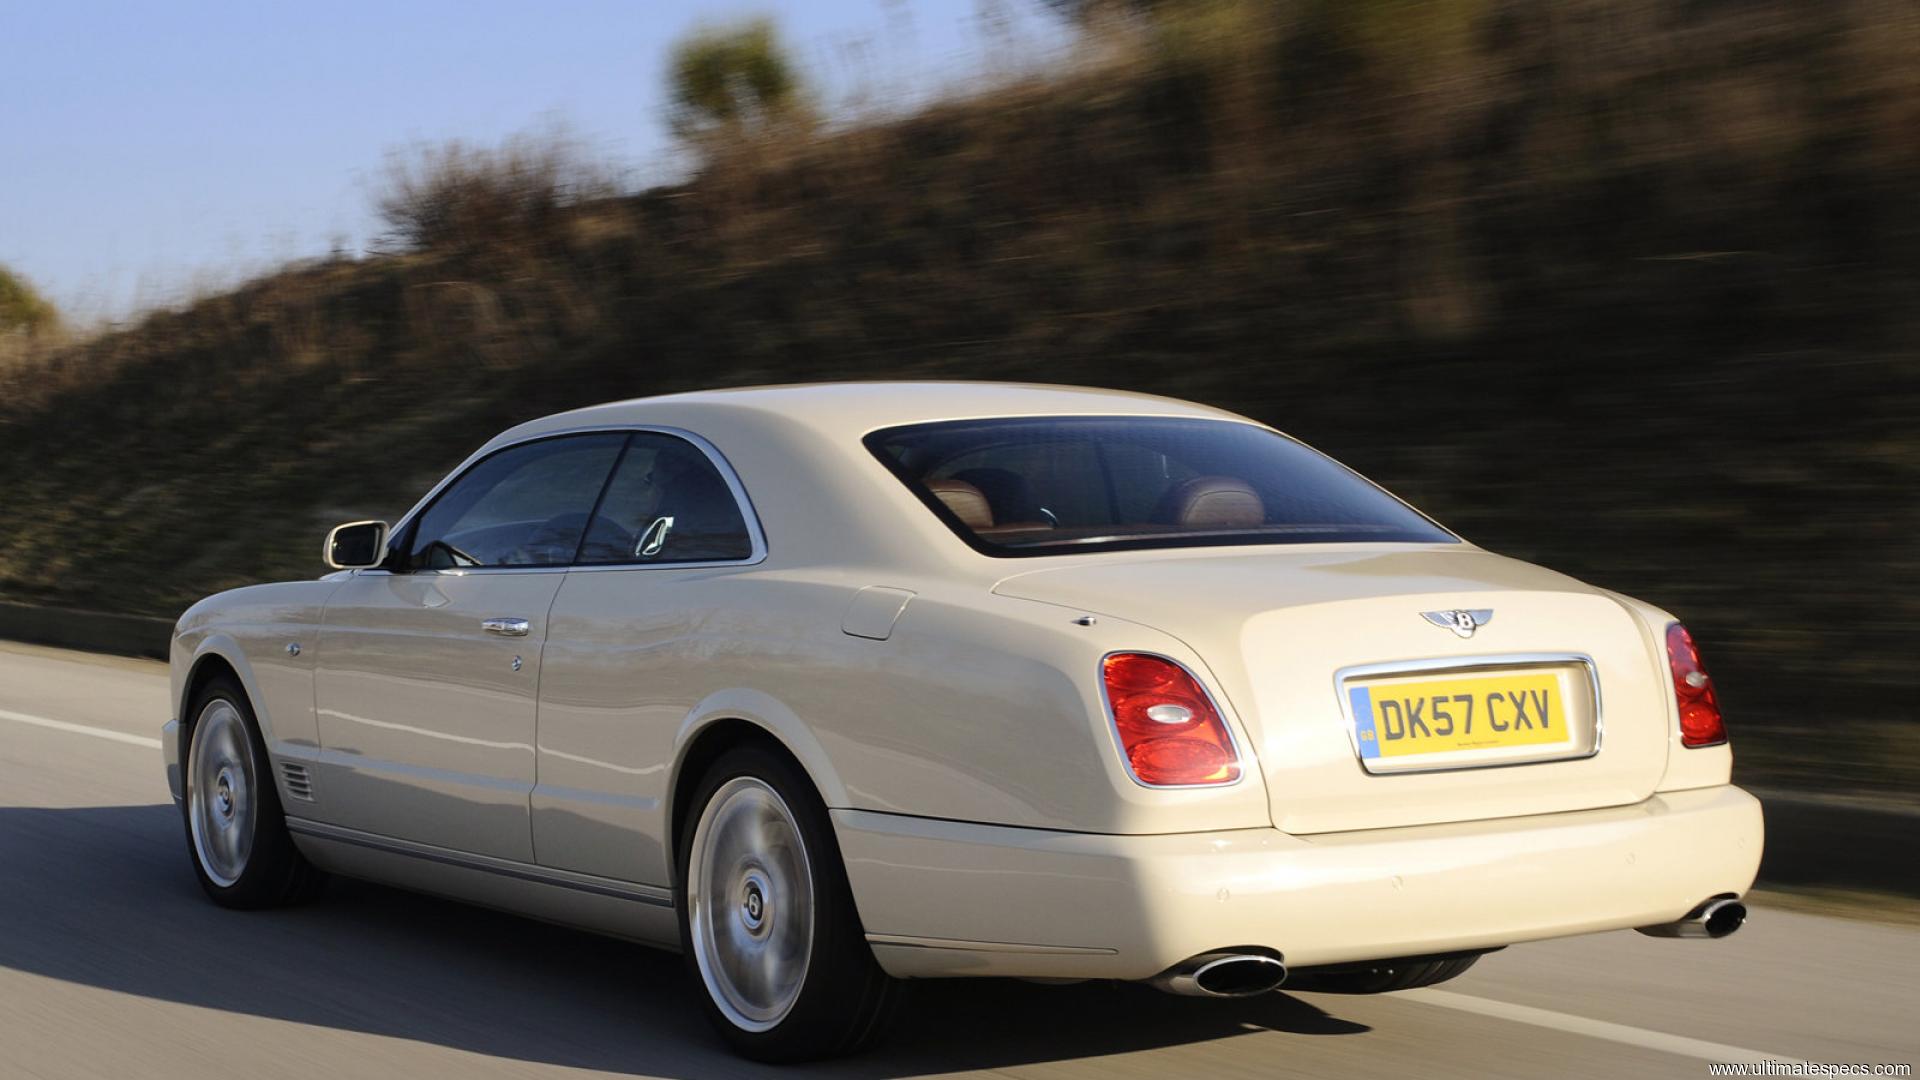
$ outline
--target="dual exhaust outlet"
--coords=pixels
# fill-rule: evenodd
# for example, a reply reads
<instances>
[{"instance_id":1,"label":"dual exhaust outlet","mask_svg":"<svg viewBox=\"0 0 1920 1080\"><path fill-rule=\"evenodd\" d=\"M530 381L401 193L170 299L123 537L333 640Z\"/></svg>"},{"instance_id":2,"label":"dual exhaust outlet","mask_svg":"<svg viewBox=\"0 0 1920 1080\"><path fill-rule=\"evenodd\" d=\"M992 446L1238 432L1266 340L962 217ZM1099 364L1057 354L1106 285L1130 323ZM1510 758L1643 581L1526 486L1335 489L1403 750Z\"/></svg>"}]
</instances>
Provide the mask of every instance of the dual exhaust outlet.
<instances>
[{"instance_id":1,"label":"dual exhaust outlet","mask_svg":"<svg viewBox=\"0 0 1920 1080\"><path fill-rule=\"evenodd\" d=\"M1255 953L1209 952L1192 957L1148 981L1156 988L1175 995L1225 998L1253 996L1277 989L1288 979L1288 967L1277 957ZM1678 921L1638 928L1639 933L1655 937L1720 939L1740 929L1748 916L1745 904L1733 897L1718 897L1702 903Z\"/></svg>"},{"instance_id":2,"label":"dual exhaust outlet","mask_svg":"<svg viewBox=\"0 0 1920 1080\"><path fill-rule=\"evenodd\" d=\"M1288 969L1282 961L1273 956L1250 953L1210 952L1194 956L1148 981L1159 990L1176 995L1224 998L1252 996L1277 989L1288 978Z\"/></svg>"},{"instance_id":3,"label":"dual exhaust outlet","mask_svg":"<svg viewBox=\"0 0 1920 1080\"><path fill-rule=\"evenodd\" d=\"M1288 968L1279 958L1267 954L1224 952L1199 953L1148 981L1156 988L1175 995L1223 998L1254 996L1279 988L1288 979ZM1702 903L1678 921L1638 928L1638 932L1653 937L1720 939L1740 929L1748 916L1744 903L1734 897L1718 897Z\"/></svg>"}]
</instances>

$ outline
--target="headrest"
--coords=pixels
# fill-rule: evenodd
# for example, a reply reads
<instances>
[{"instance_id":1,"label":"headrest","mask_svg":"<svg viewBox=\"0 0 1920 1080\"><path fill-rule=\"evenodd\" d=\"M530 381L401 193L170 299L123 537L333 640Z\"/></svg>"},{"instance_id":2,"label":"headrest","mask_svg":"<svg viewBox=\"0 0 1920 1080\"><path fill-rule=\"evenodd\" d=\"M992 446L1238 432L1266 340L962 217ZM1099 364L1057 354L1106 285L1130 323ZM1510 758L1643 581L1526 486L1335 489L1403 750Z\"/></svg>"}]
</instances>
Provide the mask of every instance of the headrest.
<instances>
[{"instance_id":1,"label":"headrest","mask_svg":"<svg viewBox=\"0 0 1920 1080\"><path fill-rule=\"evenodd\" d=\"M964 481L952 479L927 480L927 488L970 529L977 530L990 528L995 524L991 507L986 497L978 487Z\"/></svg>"},{"instance_id":2,"label":"headrest","mask_svg":"<svg viewBox=\"0 0 1920 1080\"><path fill-rule=\"evenodd\" d=\"M1193 527L1218 528L1253 528L1265 523L1265 506L1253 488L1243 480L1222 476L1200 476L1176 485L1163 499L1158 517L1164 522Z\"/></svg>"},{"instance_id":3,"label":"headrest","mask_svg":"<svg viewBox=\"0 0 1920 1080\"><path fill-rule=\"evenodd\" d=\"M1038 500L1033 496L1031 484L1025 477L1013 470L996 467L975 467L954 472L952 479L972 484L985 495L998 523L1039 521L1043 516Z\"/></svg>"}]
</instances>

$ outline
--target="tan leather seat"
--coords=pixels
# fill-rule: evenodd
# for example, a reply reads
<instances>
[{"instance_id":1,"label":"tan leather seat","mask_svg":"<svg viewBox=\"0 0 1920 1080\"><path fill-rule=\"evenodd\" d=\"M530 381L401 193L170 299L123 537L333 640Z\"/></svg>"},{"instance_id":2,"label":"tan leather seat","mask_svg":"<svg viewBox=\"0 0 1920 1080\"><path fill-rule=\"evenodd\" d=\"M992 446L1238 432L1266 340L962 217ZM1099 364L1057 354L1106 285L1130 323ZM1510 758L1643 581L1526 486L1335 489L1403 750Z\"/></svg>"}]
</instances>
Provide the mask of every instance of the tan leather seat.
<instances>
[{"instance_id":1,"label":"tan leather seat","mask_svg":"<svg viewBox=\"0 0 1920 1080\"><path fill-rule=\"evenodd\" d=\"M1264 504L1255 490L1243 480L1224 476L1201 476L1185 481L1171 489L1163 498L1156 518L1162 522L1197 528L1251 528L1265 523Z\"/></svg>"},{"instance_id":2,"label":"tan leather seat","mask_svg":"<svg viewBox=\"0 0 1920 1080\"><path fill-rule=\"evenodd\" d=\"M938 479L925 482L927 487L967 528L977 531L992 528L994 524L994 517L989 501L981 490L973 484L953 479Z\"/></svg>"},{"instance_id":3,"label":"tan leather seat","mask_svg":"<svg viewBox=\"0 0 1920 1080\"><path fill-rule=\"evenodd\" d=\"M1010 469L994 467L974 467L953 473L952 479L972 484L985 495L996 521L996 527L1005 527L1012 523L1035 523L1044 521L1043 511L1026 477Z\"/></svg>"}]
</instances>

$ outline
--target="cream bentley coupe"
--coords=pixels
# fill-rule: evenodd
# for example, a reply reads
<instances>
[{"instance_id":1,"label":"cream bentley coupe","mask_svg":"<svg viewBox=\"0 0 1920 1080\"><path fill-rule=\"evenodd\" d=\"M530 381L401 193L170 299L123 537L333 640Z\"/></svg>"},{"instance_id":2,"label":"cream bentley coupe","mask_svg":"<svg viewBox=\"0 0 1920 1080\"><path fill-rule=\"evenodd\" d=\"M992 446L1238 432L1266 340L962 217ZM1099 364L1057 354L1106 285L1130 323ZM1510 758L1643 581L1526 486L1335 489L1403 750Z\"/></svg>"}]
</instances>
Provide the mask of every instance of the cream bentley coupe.
<instances>
[{"instance_id":1,"label":"cream bentley coupe","mask_svg":"<svg viewBox=\"0 0 1920 1080\"><path fill-rule=\"evenodd\" d=\"M1518 942L1628 927L1672 937L1718 937L1738 929L1762 848L1760 805L1734 785L1717 696L1686 629L1660 609L1473 546L1341 465L1273 429L1212 407L1100 390L962 382L798 386L676 395L589 408L525 423L487 442L398 521L342 524L326 540L327 577L226 591L192 607L175 630L166 762L197 875L216 903L254 909L306 898L330 872L441 894L682 951L715 1026L738 1052L769 1061L851 1052L880 1032L906 980L970 976L1143 980L1175 993L1226 997L1292 989L1361 993L1425 986L1458 976L1482 954Z\"/></svg>"}]
</instances>

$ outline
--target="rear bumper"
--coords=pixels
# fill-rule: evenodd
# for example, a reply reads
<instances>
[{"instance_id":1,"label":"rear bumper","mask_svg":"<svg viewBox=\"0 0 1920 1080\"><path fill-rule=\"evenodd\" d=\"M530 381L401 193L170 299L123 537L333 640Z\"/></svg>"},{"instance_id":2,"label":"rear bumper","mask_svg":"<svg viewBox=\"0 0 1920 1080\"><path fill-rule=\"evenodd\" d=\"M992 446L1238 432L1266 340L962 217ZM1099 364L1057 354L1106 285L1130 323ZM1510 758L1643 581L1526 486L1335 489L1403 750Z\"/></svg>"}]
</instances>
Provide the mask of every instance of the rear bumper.
<instances>
[{"instance_id":1,"label":"rear bumper","mask_svg":"<svg viewBox=\"0 0 1920 1080\"><path fill-rule=\"evenodd\" d=\"M1758 867L1764 834L1759 802L1736 786L1665 793L1631 806L1530 817L1299 837L1268 829L1148 836L1097 835L999 827L848 810L832 813L860 914L882 968L902 978L976 975L1145 979L1199 952L1262 945L1280 952L1291 967L1475 949L1677 920L1708 896L1745 893Z\"/></svg>"}]
</instances>

